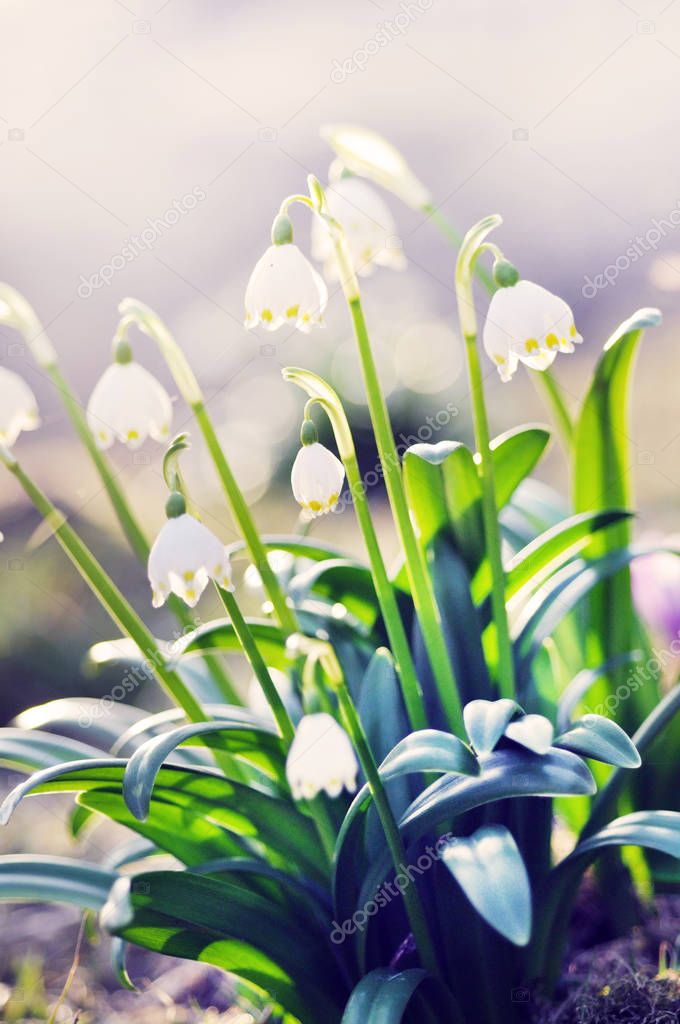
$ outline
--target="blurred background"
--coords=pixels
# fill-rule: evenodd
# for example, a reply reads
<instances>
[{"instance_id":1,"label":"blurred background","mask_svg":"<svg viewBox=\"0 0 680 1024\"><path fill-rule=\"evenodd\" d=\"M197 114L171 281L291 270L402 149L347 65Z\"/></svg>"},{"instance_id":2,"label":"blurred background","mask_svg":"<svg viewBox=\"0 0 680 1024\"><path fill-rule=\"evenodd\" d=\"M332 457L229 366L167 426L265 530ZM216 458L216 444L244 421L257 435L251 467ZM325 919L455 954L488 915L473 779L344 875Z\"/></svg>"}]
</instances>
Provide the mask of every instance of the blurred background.
<instances>
[{"instance_id":1,"label":"blurred background","mask_svg":"<svg viewBox=\"0 0 680 1024\"><path fill-rule=\"evenodd\" d=\"M383 133L401 150L449 219L462 231L490 211L506 218L496 238L526 277L556 291L572 305L585 343L573 357L559 357L553 369L573 408L584 394L592 364L611 330L640 306L661 306L665 324L646 336L638 370L631 427L641 530L676 530L680 480L676 327L680 313L680 142L676 127L680 88L680 3L614 0L598 3L449 3L439 0L346 0L341 9L310 2L102 0L47 4L32 0L0 3L0 182L5 196L0 277L26 295L42 320L83 403L108 362L119 300L130 294L153 306L172 329L197 373L230 461L263 529L284 533L296 527L298 512L287 483L304 401L281 377L281 366L298 363L326 375L346 399L366 471L375 465L348 317L341 295L331 287L326 330L305 335L285 329L273 334L243 329L243 296L251 269L269 242L270 223L283 195L303 190L310 170L325 181L332 154L318 132L325 122L357 122ZM26 706L61 696L107 693L112 679L84 676L81 659L88 646L116 634L10 478L0 476L0 524L6 539L0 550L0 718L4 723ZM453 294L454 253L432 223L386 194L409 266L402 273L380 268L363 283L365 304L397 433L408 437L440 410L451 412L437 438L471 439L470 411ZM129 556L100 483L75 438L57 394L15 332L0 330L0 364L24 375L39 399L43 429L19 438L19 457L89 540L115 579L159 635L169 637L170 619L152 611L144 570ZM164 521L160 447L149 441L137 454L117 445L111 454L136 511L151 537ZM183 467L207 522L229 543L235 538L213 471L181 400L176 401L173 430L191 429L196 446ZM488 363L488 400L494 433L547 415L524 369L503 386ZM345 550L359 550L350 509L313 527ZM138 336L134 354L174 393L171 378L149 341ZM539 474L566 492L568 468L556 443ZM309 217L295 213L296 242L309 252ZM130 259L129 245L144 232L151 241ZM157 696L145 686L138 699L151 708ZM377 485L370 493L379 516L384 496ZM205 620L215 611L207 597L197 611Z\"/></svg>"}]
</instances>

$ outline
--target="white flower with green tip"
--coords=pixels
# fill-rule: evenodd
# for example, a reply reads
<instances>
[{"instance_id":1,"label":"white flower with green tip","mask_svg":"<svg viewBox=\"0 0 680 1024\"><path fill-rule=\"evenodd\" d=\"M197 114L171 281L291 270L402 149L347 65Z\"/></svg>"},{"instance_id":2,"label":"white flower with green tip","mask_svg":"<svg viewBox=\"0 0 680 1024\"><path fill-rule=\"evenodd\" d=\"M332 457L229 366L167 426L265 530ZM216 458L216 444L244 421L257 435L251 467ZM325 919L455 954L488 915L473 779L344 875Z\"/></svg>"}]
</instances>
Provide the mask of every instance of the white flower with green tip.
<instances>
[{"instance_id":1,"label":"white flower with green tip","mask_svg":"<svg viewBox=\"0 0 680 1024\"><path fill-rule=\"evenodd\" d=\"M153 375L138 363L130 360L125 362L116 361L106 369L96 385L88 402L87 413L88 424L98 447L106 450L117 440L131 449L138 449L149 436L159 443L168 439L172 417L172 402L165 389Z\"/></svg>"},{"instance_id":2,"label":"white flower with green tip","mask_svg":"<svg viewBox=\"0 0 680 1024\"><path fill-rule=\"evenodd\" d=\"M327 513L336 507L342 490L345 474L342 462L331 452L317 441L302 445L295 459L291 472L291 483L294 496L303 509L313 517L317 517Z\"/></svg>"},{"instance_id":3,"label":"white flower with green tip","mask_svg":"<svg viewBox=\"0 0 680 1024\"><path fill-rule=\"evenodd\" d=\"M197 604L210 579L214 580L225 590L233 590L231 569L227 549L211 530L185 511L181 511L183 501L177 507L178 514L169 513L169 517L159 533L151 549L148 560L148 577L152 588L154 608L162 606L171 592L175 594L192 608ZM172 494L167 508L171 508L171 501L180 497Z\"/></svg>"},{"instance_id":4,"label":"white flower with green tip","mask_svg":"<svg viewBox=\"0 0 680 1024\"><path fill-rule=\"evenodd\" d=\"M294 798L311 800L324 790L332 798L338 797L344 788L350 793L355 791L357 784L358 762L348 735L330 714L323 712L304 716L299 723L286 761L286 776Z\"/></svg>"},{"instance_id":5,"label":"white flower with green tip","mask_svg":"<svg viewBox=\"0 0 680 1024\"><path fill-rule=\"evenodd\" d=\"M0 366L0 443L8 447L13 445L22 431L34 430L40 425L40 421L37 403L34 394L20 375Z\"/></svg>"},{"instance_id":6,"label":"white flower with green tip","mask_svg":"<svg viewBox=\"0 0 680 1024\"><path fill-rule=\"evenodd\" d=\"M559 352L572 353L575 345L583 341L575 326L573 314L566 302L539 285L520 279L516 284L498 289L491 299L483 333L484 348L496 366L502 381L507 382L512 378L520 361L534 370L547 370Z\"/></svg>"},{"instance_id":7,"label":"white flower with green tip","mask_svg":"<svg viewBox=\"0 0 680 1024\"><path fill-rule=\"evenodd\" d=\"M257 263L250 276L245 297L245 326L250 329L260 325L269 332L288 324L307 334L313 327L325 327L323 316L328 300L328 290L322 278L296 245L291 242L286 244L272 244Z\"/></svg>"}]
</instances>

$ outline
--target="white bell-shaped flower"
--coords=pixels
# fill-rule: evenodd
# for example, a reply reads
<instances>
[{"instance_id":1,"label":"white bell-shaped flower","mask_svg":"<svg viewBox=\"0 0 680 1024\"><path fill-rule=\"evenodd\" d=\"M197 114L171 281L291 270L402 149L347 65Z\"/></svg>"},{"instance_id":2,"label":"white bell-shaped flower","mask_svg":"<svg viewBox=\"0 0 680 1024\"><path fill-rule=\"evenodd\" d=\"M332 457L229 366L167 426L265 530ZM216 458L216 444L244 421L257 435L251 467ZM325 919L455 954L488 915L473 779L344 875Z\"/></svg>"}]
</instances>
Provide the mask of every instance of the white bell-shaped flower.
<instances>
[{"instance_id":1,"label":"white bell-shaped flower","mask_svg":"<svg viewBox=\"0 0 680 1024\"><path fill-rule=\"evenodd\" d=\"M407 266L400 239L396 236L396 226L391 213L381 196L370 184L356 177L342 177L328 186L325 193L330 216L337 220L345 232L354 269L361 276L369 276L378 265L402 271ZM315 217L312 222L311 249L313 258L324 264L324 273L329 280L337 280L340 276L333 240L327 227L320 217Z\"/></svg>"},{"instance_id":2,"label":"white bell-shaped flower","mask_svg":"<svg viewBox=\"0 0 680 1024\"><path fill-rule=\"evenodd\" d=\"M218 538L203 524L185 511L178 515L171 515L161 529L150 551L148 562L148 577L152 588L154 608L162 606L171 591L192 608L196 605L211 578L226 590L233 590L230 562L227 550Z\"/></svg>"},{"instance_id":3,"label":"white bell-shaped flower","mask_svg":"<svg viewBox=\"0 0 680 1024\"><path fill-rule=\"evenodd\" d=\"M322 277L293 242L285 244L272 244L257 263L251 274L246 291L245 302L245 327L253 328L260 324L267 330L274 331L286 323L307 334L313 326L324 327L323 315L328 301L328 292Z\"/></svg>"},{"instance_id":4,"label":"white bell-shaped flower","mask_svg":"<svg viewBox=\"0 0 680 1024\"><path fill-rule=\"evenodd\" d=\"M172 414L172 405L169 395L157 379L143 367L134 361L121 362L116 361L107 368L94 388L87 407L88 424L99 448L108 449L116 439L131 449L139 448L149 436L159 442L164 442L169 436Z\"/></svg>"},{"instance_id":5,"label":"white bell-shaped flower","mask_svg":"<svg viewBox=\"0 0 680 1024\"><path fill-rule=\"evenodd\" d=\"M343 486L345 474L342 461L317 441L310 444L303 444L296 457L291 472L291 484L295 499L311 516L316 517L329 512L336 506Z\"/></svg>"},{"instance_id":6,"label":"white bell-shaped flower","mask_svg":"<svg viewBox=\"0 0 680 1024\"><path fill-rule=\"evenodd\" d=\"M339 796L344 787L349 792L355 792L357 783L358 763L348 735L330 714L323 712L304 716L299 723L286 761L286 775L294 798L312 800L323 790L332 798Z\"/></svg>"},{"instance_id":7,"label":"white bell-shaped flower","mask_svg":"<svg viewBox=\"0 0 680 1024\"><path fill-rule=\"evenodd\" d=\"M503 381L508 382L515 372L520 361L535 370L545 370L552 364L558 352L569 353L574 352L574 344L582 342L582 337L576 330L573 314L566 302L535 283L522 280L511 286L499 288L491 299L483 334L483 341L486 352L495 364Z\"/></svg>"},{"instance_id":8,"label":"white bell-shaped flower","mask_svg":"<svg viewBox=\"0 0 680 1024\"><path fill-rule=\"evenodd\" d=\"M13 445L22 431L36 429L40 424L37 402L33 393L21 376L3 367L0 367L0 443L8 447Z\"/></svg>"}]
</instances>

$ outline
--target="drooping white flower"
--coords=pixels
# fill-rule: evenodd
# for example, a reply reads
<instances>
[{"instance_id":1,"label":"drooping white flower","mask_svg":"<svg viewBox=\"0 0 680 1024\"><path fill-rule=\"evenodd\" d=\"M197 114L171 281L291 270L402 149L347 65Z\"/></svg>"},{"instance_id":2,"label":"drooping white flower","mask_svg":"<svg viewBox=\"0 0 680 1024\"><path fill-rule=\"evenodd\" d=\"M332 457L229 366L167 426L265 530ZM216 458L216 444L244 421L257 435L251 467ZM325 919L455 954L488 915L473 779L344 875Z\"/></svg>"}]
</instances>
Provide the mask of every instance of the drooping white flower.
<instances>
[{"instance_id":1,"label":"drooping white flower","mask_svg":"<svg viewBox=\"0 0 680 1024\"><path fill-rule=\"evenodd\" d=\"M3 367L0 367L0 443L8 447L13 445L22 431L36 429L40 424L37 402L31 389L19 375Z\"/></svg>"},{"instance_id":2,"label":"drooping white flower","mask_svg":"<svg viewBox=\"0 0 680 1024\"><path fill-rule=\"evenodd\" d=\"M323 712L304 716L298 725L286 762L286 776L295 799L313 799L323 790L332 798L339 796L344 787L350 792L356 791L358 763L348 735L330 714Z\"/></svg>"},{"instance_id":3,"label":"drooping white flower","mask_svg":"<svg viewBox=\"0 0 680 1024\"><path fill-rule=\"evenodd\" d=\"M342 226L346 236L354 269L361 276L369 276L377 266L389 267L395 270L405 270L406 262L400 240L396 234L396 226L390 211L380 195L367 182L355 177L342 177L328 186L325 192L329 214ZM337 280L340 276L333 240L325 224L318 216L312 221L311 249L313 258L324 264L324 273L329 280Z\"/></svg>"},{"instance_id":4,"label":"drooping white flower","mask_svg":"<svg viewBox=\"0 0 680 1024\"><path fill-rule=\"evenodd\" d=\"M321 135L337 153L344 166L354 173L366 177L392 192L414 209L424 209L432 202L430 192L416 177L399 151L383 137L372 131L355 125L335 124L321 127Z\"/></svg>"},{"instance_id":5,"label":"drooping white flower","mask_svg":"<svg viewBox=\"0 0 680 1024\"><path fill-rule=\"evenodd\" d=\"M128 448L135 449L141 446L149 435L159 443L168 439L172 415L172 404L169 396L158 380L142 366L133 361L122 362L116 361L106 369L93 390L87 409L88 424L100 449L107 449L117 440L126 444Z\"/></svg>"},{"instance_id":6,"label":"drooping white flower","mask_svg":"<svg viewBox=\"0 0 680 1024\"><path fill-rule=\"evenodd\" d=\"M499 288L491 299L483 334L483 341L486 352L495 364L503 381L508 382L515 373L519 360L535 370L545 370L552 364L558 352L573 353L575 343L581 343L583 339L576 329L573 314L566 302L535 283L521 280L512 286Z\"/></svg>"},{"instance_id":7,"label":"drooping white flower","mask_svg":"<svg viewBox=\"0 0 680 1024\"><path fill-rule=\"evenodd\" d=\"M343 464L336 456L317 441L310 444L303 444L296 457L291 472L291 484L295 499L313 518L327 513L336 506L343 486L345 474Z\"/></svg>"},{"instance_id":8,"label":"drooping white flower","mask_svg":"<svg viewBox=\"0 0 680 1024\"><path fill-rule=\"evenodd\" d=\"M225 590L233 590L231 571L228 553L224 545L207 527L192 516L185 512L167 519L151 548L148 561L148 575L153 594L153 607L161 607L171 591L192 607L196 605L211 578Z\"/></svg>"},{"instance_id":9,"label":"drooping white flower","mask_svg":"<svg viewBox=\"0 0 680 1024\"><path fill-rule=\"evenodd\" d=\"M286 323L297 328L307 334L313 326L324 327L323 315L328 301L328 291L322 278L295 244L291 243L271 245L257 263L250 276L245 297L245 327L253 328L260 324L267 330L274 331Z\"/></svg>"}]
</instances>

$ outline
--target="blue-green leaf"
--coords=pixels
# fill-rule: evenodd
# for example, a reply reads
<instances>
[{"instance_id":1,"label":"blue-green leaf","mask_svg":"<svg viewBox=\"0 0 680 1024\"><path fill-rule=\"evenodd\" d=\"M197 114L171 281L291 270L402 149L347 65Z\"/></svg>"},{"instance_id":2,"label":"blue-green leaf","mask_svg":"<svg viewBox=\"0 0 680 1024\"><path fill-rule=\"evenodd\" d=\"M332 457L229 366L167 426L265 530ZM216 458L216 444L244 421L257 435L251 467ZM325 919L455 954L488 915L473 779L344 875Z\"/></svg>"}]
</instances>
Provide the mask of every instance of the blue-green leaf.
<instances>
[{"instance_id":1,"label":"blue-green leaf","mask_svg":"<svg viewBox=\"0 0 680 1024\"><path fill-rule=\"evenodd\" d=\"M22 855L0 856L0 900L19 901L23 900L52 902L73 904L84 909L100 910L105 904L110 889L117 877L115 873L77 860L54 856Z\"/></svg>"},{"instance_id":2,"label":"blue-green leaf","mask_svg":"<svg viewBox=\"0 0 680 1024\"><path fill-rule=\"evenodd\" d=\"M492 825L479 828L471 837L454 839L442 850L442 860L451 872L471 903L488 924L515 945L524 946L530 939L532 915L530 883L524 863L513 836L504 825Z\"/></svg>"},{"instance_id":3,"label":"blue-green leaf","mask_svg":"<svg viewBox=\"0 0 680 1024\"><path fill-rule=\"evenodd\" d=\"M471 743L478 754L485 754L490 752L494 749L513 717L521 712L519 705L514 701L507 698L503 698L494 701L481 699L471 701L465 705L463 712L465 727Z\"/></svg>"},{"instance_id":4,"label":"blue-green leaf","mask_svg":"<svg viewBox=\"0 0 680 1024\"><path fill-rule=\"evenodd\" d=\"M638 768L641 763L640 755L631 740L622 728L612 720L598 714L586 714L570 729L562 734L554 741L556 746L596 760L623 768Z\"/></svg>"},{"instance_id":5,"label":"blue-green leaf","mask_svg":"<svg viewBox=\"0 0 680 1024\"><path fill-rule=\"evenodd\" d=\"M463 742L452 734L437 730L422 730L409 734L395 746L380 766L380 774L384 781L409 773L431 772L454 773L469 775L479 775L479 764L473 754Z\"/></svg>"}]
</instances>

